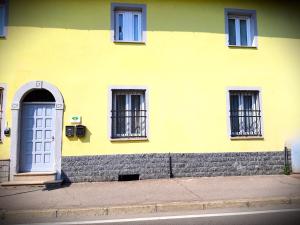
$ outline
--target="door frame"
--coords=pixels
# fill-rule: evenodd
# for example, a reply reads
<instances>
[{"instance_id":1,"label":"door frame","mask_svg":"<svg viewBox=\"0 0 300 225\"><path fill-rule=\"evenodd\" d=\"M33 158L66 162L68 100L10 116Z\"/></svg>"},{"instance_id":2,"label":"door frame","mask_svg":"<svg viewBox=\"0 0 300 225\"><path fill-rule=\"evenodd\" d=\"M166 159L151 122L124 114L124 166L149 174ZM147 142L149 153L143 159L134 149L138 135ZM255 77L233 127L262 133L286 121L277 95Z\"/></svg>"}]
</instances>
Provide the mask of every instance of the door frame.
<instances>
[{"instance_id":1,"label":"door frame","mask_svg":"<svg viewBox=\"0 0 300 225\"><path fill-rule=\"evenodd\" d=\"M27 83L20 87L15 94L11 107L12 113L11 141L10 156L10 181L14 180L14 175L19 172L20 155L21 125L21 118L22 101L26 94L31 91L37 89L44 89L50 92L54 96L55 102L55 119L56 117L55 126L55 130L54 153L54 169L56 173L56 180L61 179L61 161L62 139L63 117L64 107L64 103L63 98L58 88L51 84L45 81L40 81L36 80Z\"/></svg>"}]
</instances>

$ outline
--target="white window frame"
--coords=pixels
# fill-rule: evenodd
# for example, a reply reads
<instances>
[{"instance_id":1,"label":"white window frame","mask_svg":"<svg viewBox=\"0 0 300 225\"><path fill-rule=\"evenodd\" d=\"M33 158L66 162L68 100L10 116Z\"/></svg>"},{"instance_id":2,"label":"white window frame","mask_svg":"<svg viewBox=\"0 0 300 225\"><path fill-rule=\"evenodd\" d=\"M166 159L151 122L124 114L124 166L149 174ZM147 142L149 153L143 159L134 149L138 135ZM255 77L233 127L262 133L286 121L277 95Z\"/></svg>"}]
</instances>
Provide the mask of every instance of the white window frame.
<instances>
[{"instance_id":1,"label":"white window frame","mask_svg":"<svg viewBox=\"0 0 300 225\"><path fill-rule=\"evenodd\" d=\"M252 47L256 48L258 46L257 39L258 34L257 33L257 24L256 11L254 10L234 9L225 9L225 27L226 41L226 45L230 47ZM234 45L230 44L229 41L229 19L234 19L235 21L236 44ZM241 45L240 30L240 20L246 20L247 32L247 45Z\"/></svg>"},{"instance_id":2,"label":"white window frame","mask_svg":"<svg viewBox=\"0 0 300 225\"><path fill-rule=\"evenodd\" d=\"M7 85L3 83L0 83L0 89L2 93L2 99L0 99L1 102L2 100L2 104L1 103L0 107L2 106L2 108L0 108L0 115L1 120L0 127L1 132L0 133L0 143L2 143L5 137L4 132L5 127L6 129L6 122L5 118L6 108L6 101L7 89Z\"/></svg>"},{"instance_id":3,"label":"white window frame","mask_svg":"<svg viewBox=\"0 0 300 225\"><path fill-rule=\"evenodd\" d=\"M111 37L113 42L136 43L145 43L146 41L146 5L142 4L128 4L116 3L112 3L111 6L111 31L112 37ZM119 20L118 15L119 15L122 14L123 16L123 38L121 39L119 35L118 28L119 30ZM138 36L137 40L135 40L134 35L134 15L138 16Z\"/></svg>"},{"instance_id":4,"label":"white window frame","mask_svg":"<svg viewBox=\"0 0 300 225\"><path fill-rule=\"evenodd\" d=\"M248 16L241 16L231 15L227 17L229 18L227 19L233 19L235 20L235 24L236 42L236 46L243 46L241 45L240 28L240 22L241 20L245 20L246 21L247 33L247 45L245 46L251 46L251 39L252 41L250 26L250 17Z\"/></svg>"},{"instance_id":5,"label":"white window frame","mask_svg":"<svg viewBox=\"0 0 300 225\"><path fill-rule=\"evenodd\" d=\"M229 87L225 89L226 93L226 98L227 118L227 131L228 137L232 140L238 140L243 139L247 140L248 139L252 139L263 140L264 138L264 119L263 108L262 95L262 91L260 87ZM258 97L256 101L258 101L260 110L260 124L261 136L242 136L232 137L231 122L230 115L231 117L230 110L230 91L250 91L248 92L254 91L258 92ZM241 110L243 106L240 105L244 103L239 102L239 110ZM252 102L252 108L253 106L253 100Z\"/></svg>"},{"instance_id":6,"label":"white window frame","mask_svg":"<svg viewBox=\"0 0 300 225\"><path fill-rule=\"evenodd\" d=\"M141 22L142 12L140 11L125 11L121 10L115 12L115 17L116 25L115 27L116 41L135 42L141 42L142 40L142 29ZM119 23L119 17L121 14L123 19L122 30L122 34L123 32L122 39L120 36L119 27L122 27ZM134 18L136 15L138 19L137 23L138 22L136 29L137 29L137 38L135 38L135 29Z\"/></svg>"},{"instance_id":7,"label":"white window frame","mask_svg":"<svg viewBox=\"0 0 300 225\"><path fill-rule=\"evenodd\" d=\"M148 141L149 139L149 119L148 98L148 88L144 86L110 86L109 89L108 99L109 105L108 110L109 108L108 115L108 137L110 141ZM131 128L131 124L129 124L127 120L126 122L127 126L126 127L126 135L125 133L123 138L121 134L120 137L112 137L113 132L115 132L117 128L112 126L113 122L111 117L113 108L116 104L116 100L115 96L118 95L118 91L120 93L124 92L124 95L126 95L126 109L130 109L131 107L131 95L140 95L142 96L141 101L141 106L142 110L146 110L146 118L145 120L146 124L144 128L146 133L146 137L142 137L134 136L130 137ZM113 93L117 92L117 94Z\"/></svg>"},{"instance_id":8,"label":"white window frame","mask_svg":"<svg viewBox=\"0 0 300 225\"><path fill-rule=\"evenodd\" d=\"M113 93L113 106L116 106L117 100L117 98L116 97L120 95L125 95L126 101L125 111L126 109L125 116L126 116L125 121L125 133L122 133L118 134L117 132L116 123L112 130L114 134L113 136L122 138L122 136L125 137L133 136L137 133L133 133L131 130L131 126L130 113L129 111L131 110L131 96L136 95L140 96L140 108L141 110L145 110L145 95L141 91L133 90L125 90L118 93L115 89L113 92L115 92L116 91L117 93ZM146 127L142 127L141 129L146 129ZM113 110L116 110L116 108L113 108Z\"/></svg>"},{"instance_id":9,"label":"white window frame","mask_svg":"<svg viewBox=\"0 0 300 225\"><path fill-rule=\"evenodd\" d=\"M250 91L253 93L245 94L238 93L230 94L231 97L233 95L238 96L238 103L239 103L238 107L239 113L245 110L244 97L246 96L250 96L251 98L252 105L251 106L251 110L258 110L258 107L260 111L259 102L259 92ZM239 128L241 129L239 133L240 134L245 134L245 136L251 136L251 133L243 129L246 129L240 126L246 124L245 120L245 116L244 114L240 117L238 117ZM257 121L255 120L251 122L253 122L257 123ZM256 97L254 93L258 93ZM255 135L253 136L257 136L259 135ZM232 128L232 123L231 126ZM260 123L259 124L260 126ZM260 127L259 128L260 130Z\"/></svg>"}]
</instances>

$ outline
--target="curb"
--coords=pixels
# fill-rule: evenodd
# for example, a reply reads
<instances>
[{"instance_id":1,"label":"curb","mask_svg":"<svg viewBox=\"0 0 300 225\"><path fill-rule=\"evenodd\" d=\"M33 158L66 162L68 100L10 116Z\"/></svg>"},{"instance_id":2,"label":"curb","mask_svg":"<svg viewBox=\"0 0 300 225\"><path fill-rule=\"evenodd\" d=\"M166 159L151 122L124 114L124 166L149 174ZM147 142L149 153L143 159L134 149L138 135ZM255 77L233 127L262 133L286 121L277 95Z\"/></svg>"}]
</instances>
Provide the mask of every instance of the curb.
<instances>
[{"instance_id":1,"label":"curb","mask_svg":"<svg viewBox=\"0 0 300 225\"><path fill-rule=\"evenodd\" d=\"M202 201L182 202L176 202L162 203L139 205L124 205L118 206L100 207L57 209L31 210L0 210L0 220L3 220L17 218L63 218L70 217L93 216L111 216L131 214L144 214L148 213L171 212L181 211L196 210L201 210L223 208L247 208L261 206L288 204L300 204L300 197L280 197L270 198L248 199L214 201L200 202Z\"/></svg>"}]
</instances>

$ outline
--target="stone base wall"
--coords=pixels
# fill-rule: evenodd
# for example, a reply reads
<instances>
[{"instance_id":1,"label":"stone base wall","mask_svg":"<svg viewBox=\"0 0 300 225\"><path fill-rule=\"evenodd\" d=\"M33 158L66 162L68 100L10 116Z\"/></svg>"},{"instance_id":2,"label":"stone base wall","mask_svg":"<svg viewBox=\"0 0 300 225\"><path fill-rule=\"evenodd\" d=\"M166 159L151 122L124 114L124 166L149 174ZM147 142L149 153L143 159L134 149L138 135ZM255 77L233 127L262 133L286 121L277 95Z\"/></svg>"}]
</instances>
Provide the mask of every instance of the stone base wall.
<instances>
[{"instance_id":1,"label":"stone base wall","mask_svg":"<svg viewBox=\"0 0 300 225\"><path fill-rule=\"evenodd\" d=\"M279 174L283 174L284 168L284 151L280 152L274 152L252 153L223 153L201 154L176 154L172 155L172 159L173 171L174 177L185 177L194 176L198 177L221 176L229 176L252 175L262 175Z\"/></svg>"},{"instance_id":2,"label":"stone base wall","mask_svg":"<svg viewBox=\"0 0 300 225\"><path fill-rule=\"evenodd\" d=\"M3 182L7 182L9 179L9 169L10 161L8 160L0 160L0 183Z\"/></svg>"},{"instance_id":3,"label":"stone base wall","mask_svg":"<svg viewBox=\"0 0 300 225\"><path fill-rule=\"evenodd\" d=\"M62 175L64 180L68 182L78 182L101 181L113 181L118 180L118 175L133 174L139 174L141 179L161 178L165 178L169 177L169 158L168 154L133 154L131 155L109 155L87 156L65 157L62 158Z\"/></svg>"},{"instance_id":4,"label":"stone base wall","mask_svg":"<svg viewBox=\"0 0 300 225\"><path fill-rule=\"evenodd\" d=\"M284 151L278 151L274 152L228 153L216 153L194 154L185 153L181 154L145 154L89 156L62 157L62 173L63 179L67 182L83 182L106 181L115 181L119 179L119 175L126 175L139 174L139 179L151 179L177 177L198 177L221 176L256 175L283 174L284 168Z\"/></svg>"}]
</instances>

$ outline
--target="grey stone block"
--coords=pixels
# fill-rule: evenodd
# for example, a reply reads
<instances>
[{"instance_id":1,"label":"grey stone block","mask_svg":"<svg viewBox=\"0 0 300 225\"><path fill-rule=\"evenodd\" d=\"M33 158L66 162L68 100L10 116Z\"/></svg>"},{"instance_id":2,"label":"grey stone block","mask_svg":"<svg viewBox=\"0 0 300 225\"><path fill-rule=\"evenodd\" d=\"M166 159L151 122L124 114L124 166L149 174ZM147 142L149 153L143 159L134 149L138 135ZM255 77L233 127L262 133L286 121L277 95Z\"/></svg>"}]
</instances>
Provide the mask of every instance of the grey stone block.
<instances>
[{"instance_id":1,"label":"grey stone block","mask_svg":"<svg viewBox=\"0 0 300 225\"><path fill-rule=\"evenodd\" d=\"M202 153L204 154L188 153L160 154L139 154L109 155L65 157L62 158L62 171L63 179L69 182L96 181L109 181L118 180L118 175L133 174L140 174L139 179L146 179L169 178L172 170L173 177L190 177L195 176L199 177L208 176L229 176L252 175L275 174L282 174L284 163L284 151L278 151L276 152L263 152L229 153ZM171 158L171 168L170 165L170 156Z\"/></svg>"},{"instance_id":2,"label":"grey stone block","mask_svg":"<svg viewBox=\"0 0 300 225\"><path fill-rule=\"evenodd\" d=\"M8 160L0 160L0 183L3 182L7 182L9 179L10 162L9 160Z\"/></svg>"}]
</instances>

